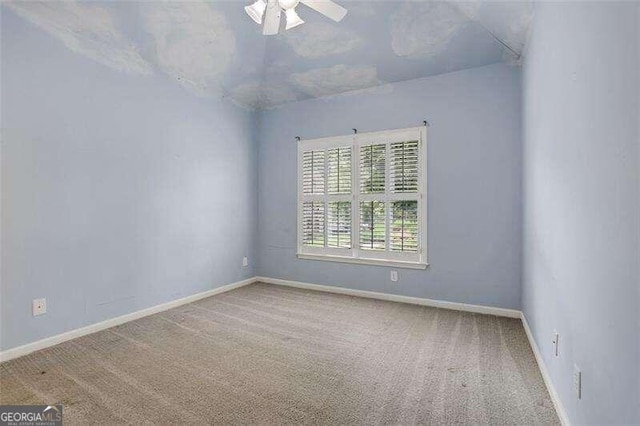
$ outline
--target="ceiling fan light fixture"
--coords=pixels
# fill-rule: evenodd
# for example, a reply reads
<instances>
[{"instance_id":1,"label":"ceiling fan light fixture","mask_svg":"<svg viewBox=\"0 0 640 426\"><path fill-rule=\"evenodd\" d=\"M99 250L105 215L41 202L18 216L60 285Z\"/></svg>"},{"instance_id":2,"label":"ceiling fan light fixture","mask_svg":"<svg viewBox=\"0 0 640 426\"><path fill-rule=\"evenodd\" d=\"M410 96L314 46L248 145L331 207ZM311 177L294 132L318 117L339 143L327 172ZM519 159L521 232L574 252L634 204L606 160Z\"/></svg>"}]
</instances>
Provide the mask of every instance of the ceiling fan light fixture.
<instances>
[{"instance_id":1,"label":"ceiling fan light fixture","mask_svg":"<svg viewBox=\"0 0 640 426\"><path fill-rule=\"evenodd\" d=\"M266 4L265 0L256 0L254 3L248 6L245 6L245 10L249 17L258 24L262 24L262 18L266 9L267 4Z\"/></svg>"},{"instance_id":2,"label":"ceiling fan light fixture","mask_svg":"<svg viewBox=\"0 0 640 426\"><path fill-rule=\"evenodd\" d=\"M278 0L278 2L281 8L286 10L290 9L294 9L299 3L299 0Z\"/></svg>"},{"instance_id":3,"label":"ceiling fan light fixture","mask_svg":"<svg viewBox=\"0 0 640 426\"><path fill-rule=\"evenodd\" d=\"M290 8L285 10L286 20L286 30L289 30L298 26L304 23L304 21L299 17L294 8Z\"/></svg>"}]
</instances>

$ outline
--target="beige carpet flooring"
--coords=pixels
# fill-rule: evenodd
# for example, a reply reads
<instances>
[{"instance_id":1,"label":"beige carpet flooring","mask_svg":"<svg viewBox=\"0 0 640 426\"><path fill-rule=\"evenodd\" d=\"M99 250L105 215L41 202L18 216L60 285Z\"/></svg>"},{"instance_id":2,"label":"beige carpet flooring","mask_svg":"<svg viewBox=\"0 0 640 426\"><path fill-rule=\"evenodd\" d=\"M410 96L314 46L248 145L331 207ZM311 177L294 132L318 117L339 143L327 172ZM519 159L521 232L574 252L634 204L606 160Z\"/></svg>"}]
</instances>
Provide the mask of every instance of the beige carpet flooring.
<instances>
[{"instance_id":1,"label":"beige carpet flooring","mask_svg":"<svg viewBox=\"0 0 640 426\"><path fill-rule=\"evenodd\" d=\"M540 374L520 320L309 291L258 283L70 341L0 365L0 404L63 404L65 424L229 424L272 424L295 423L334 424L558 424L559 421Z\"/></svg>"}]
</instances>

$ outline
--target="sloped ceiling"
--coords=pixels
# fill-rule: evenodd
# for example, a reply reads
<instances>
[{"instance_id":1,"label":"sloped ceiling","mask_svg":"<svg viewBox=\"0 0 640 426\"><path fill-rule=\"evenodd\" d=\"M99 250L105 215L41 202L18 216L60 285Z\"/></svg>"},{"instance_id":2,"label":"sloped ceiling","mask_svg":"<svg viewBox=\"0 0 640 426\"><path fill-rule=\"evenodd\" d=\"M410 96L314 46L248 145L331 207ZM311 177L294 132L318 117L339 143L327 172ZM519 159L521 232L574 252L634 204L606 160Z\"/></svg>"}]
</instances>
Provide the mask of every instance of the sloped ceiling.
<instances>
[{"instance_id":1,"label":"sloped ceiling","mask_svg":"<svg viewBox=\"0 0 640 426\"><path fill-rule=\"evenodd\" d=\"M306 24L275 36L262 36L260 27L247 17L242 8L249 1L148 2L85 2L61 1L37 2L15 1L3 3L4 11L19 16L59 40L72 50L119 72L142 75L162 73L198 97L226 98L246 108L270 108L288 102L376 87L386 83L412 79L500 62L517 62L524 47L532 15L531 1L404 1L359 1L337 0L350 11L342 22L336 23L301 4L297 10Z\"/></svg>"}]
</instances>

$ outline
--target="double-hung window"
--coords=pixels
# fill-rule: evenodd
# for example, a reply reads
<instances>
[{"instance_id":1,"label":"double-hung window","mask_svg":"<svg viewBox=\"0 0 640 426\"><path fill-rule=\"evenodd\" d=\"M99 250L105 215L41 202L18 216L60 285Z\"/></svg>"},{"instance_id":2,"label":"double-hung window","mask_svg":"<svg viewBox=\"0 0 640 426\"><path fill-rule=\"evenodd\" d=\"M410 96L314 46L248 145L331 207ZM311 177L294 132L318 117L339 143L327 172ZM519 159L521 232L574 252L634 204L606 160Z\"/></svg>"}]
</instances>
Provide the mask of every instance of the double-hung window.
<instances>
[{"instance_id":1,"label":"double-hung window","mask_svg":"<svg viewBox=\"0 0 640 426\"><path fill-rule=\"evenodd\" d=\"M415 268L426 268L426 127L404 129L300 141L298 145L298 258L325 260Z\"/></svg>"}]
</instances>

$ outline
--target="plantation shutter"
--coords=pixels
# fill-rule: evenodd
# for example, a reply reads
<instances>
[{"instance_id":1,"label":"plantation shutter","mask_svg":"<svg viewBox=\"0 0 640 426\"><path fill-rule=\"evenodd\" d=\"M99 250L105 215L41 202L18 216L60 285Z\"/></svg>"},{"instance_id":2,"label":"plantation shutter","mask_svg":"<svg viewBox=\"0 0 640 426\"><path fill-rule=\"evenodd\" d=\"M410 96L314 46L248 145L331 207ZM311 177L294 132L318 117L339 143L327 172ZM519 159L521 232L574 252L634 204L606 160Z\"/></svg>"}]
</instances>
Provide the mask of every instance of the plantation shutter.
<instances>
[{"instance_id":1,"label":"plantation shutter","mask_svg":"<svg viewBox=\"0 0 640 426\"><path fill-rule=\"evenodd\" d=\"M312 201L303 203L303 240L305 245L323 247L325 239L324 229L325 215L325 207L323 202L314 202Z\"/></svg>"},{"instance_id":2,"label":"plantation shutter","mask_svg":"<svg viewBox=\"0 0 640 426\"><path fill-rule=\"evenodd\" d=\"M351 202L347 201L328 202L328 216L327 220L328 224L328 236L327 247L342 248L351 248Z\"/></svg>"},{"instance_id":3,"label":"plantation shutter","mask_svg":"<svg viewBox=\"0 0 640 426\"><path fill-rule=\"evenodd\" d=\"M351 248L352 244L352 185L353 179L352 172L353 142L352 138L342 138L336 143L325 146L321 144L301 151L299 169L301 185L300 191L301 201L301 208L299 212L299 238L302 252L306 253L346 255Z\"/></svg>"},{"instance_id":4,"label":"plantation shutter","mask_svg":"<svg viewBox=\"0 0 640 426\"><path fill-rule=\"evenodd\" d=\"M303 192L306 194L323 194L325 186L325 152L317 150L315 151L308 151L303 154Z\"/></svg>"},{"instance_id":5,"label":"plantation shutter","mask_svg":"<svg viewBox=\"0 0 640 426\"><path fill-rule=\"evenodd\" d=\"M351 193L351 185L352 181L351 172L351 147L341 147L341 148L328 149L328 194L347 194Z\"/></svg>"},{"instance_id":6,"label":"plantation shutter","mask_svg":"<svg viewBox=\"0 0 640 426\"><path fill-rule=\"evenodd\" d=\"M418 189L419 141L414 141L395 143L390 144L390 167L389 171L390 177L390 190L395 193L410 192L418 193Z\"/></svg>"},{"instance_id":7,"label":"plantation shutter","mask_svg":"<svg viewBox=\"0 0 640 426\"><path fill-rule=\"evenodd\" d=\"M385 193L386 148L386 144L372 144L360 147L360 159L359 163L360 183L360 187L361 193Z\"/></svg>"},{"instance_id":8,"label":"plantation shutter","mask_svg":"<svg viewBox=\"0 0 640 426\"><path fill-rule=\"evenodd\" d=\"M424 195L426 184L426 148L423 142L427 128L421 127L299 142L299 234L298 256L322 260L352 259L362 263L384 264L420 268L425 268L426 201Z\"/></svg>"},{"instance_id":9,"label":"plantation shutter","mask_svg":"<svg viewBox=\"0 0 640 426\"><path fill-rule=\"evenodd\" d=\"M419 184L418 178L419 166L419 140L399 142L390 144L390 165L389 170L390 192L400 194L418 194ZM413 199L407 199L391 202L390 211L390 244L390 251L416 253L418 249L418 201Z\"/></svg>"}]
</instances>

